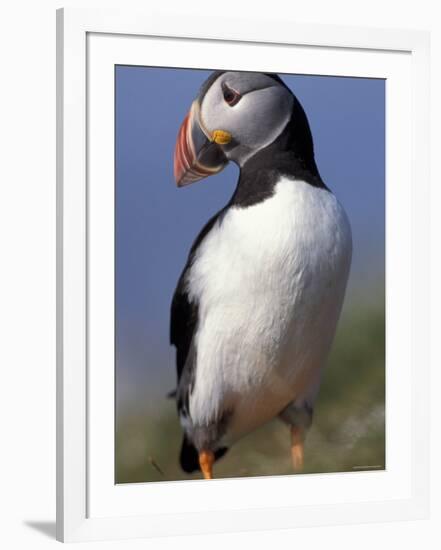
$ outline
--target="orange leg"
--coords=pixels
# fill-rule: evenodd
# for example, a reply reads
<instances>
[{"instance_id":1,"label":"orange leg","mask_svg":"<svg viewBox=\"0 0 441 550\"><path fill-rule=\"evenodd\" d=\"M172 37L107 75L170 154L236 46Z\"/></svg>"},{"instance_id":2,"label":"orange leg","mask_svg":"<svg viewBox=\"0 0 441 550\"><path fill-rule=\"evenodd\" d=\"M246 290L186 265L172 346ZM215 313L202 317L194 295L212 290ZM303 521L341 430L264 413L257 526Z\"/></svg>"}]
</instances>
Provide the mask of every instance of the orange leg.
<instances>
[{"instance_id":1,"label":"orange leg","mask_svg":"<svg viewBox=\"0 0 441 550\"><path fill-rule=\"evenodd\" d=\"M206 451L204 450L199 453L199 464L204 477L204 479L213 479L212 471L213 465L215 459L213 451Z\"/></svg>"},{"instance_id":2,"label":"orange leg","mask_svg":"<svg viewBox=\"0 0 441 550\"><path fill-rule=\"evenodd\" d=\"M295 472L299 472L303 469L304 459L304 433L302 429L296 426L291 426L291 453L293 468Z\"/></svg>"}]
</instances>

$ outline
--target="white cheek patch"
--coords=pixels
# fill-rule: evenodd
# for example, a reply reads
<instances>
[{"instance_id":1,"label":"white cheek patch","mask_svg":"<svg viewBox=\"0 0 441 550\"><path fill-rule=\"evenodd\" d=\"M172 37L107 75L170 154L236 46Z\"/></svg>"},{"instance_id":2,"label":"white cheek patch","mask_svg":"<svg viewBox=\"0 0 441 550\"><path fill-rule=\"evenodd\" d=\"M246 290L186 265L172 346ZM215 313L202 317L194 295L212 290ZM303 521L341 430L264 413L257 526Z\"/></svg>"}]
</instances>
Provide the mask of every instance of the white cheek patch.
<instances>
[{"instance_id":1,"label":"white cheek patch","mask_svg":"<svg viewBox=\"0 0 441 550\"><path fill-rule=\"evenodd\" d=\"M251 149L258 150L270 144L278 137L285 127L290 118L293 102L293 97L286 89L279 86L272 87L263 89L252 92L244 96L237 106L241 108L240 109L232 122L234 126L230 131L237 141Z\"/></svg>"},{"instance_id":2,"label":"white cheek patch","mask_svg":"<svg viewBox=\"0 0 441 550\"><path fill-rule=\"evenodd\" d=\"M224 130L228 131L229 120L232 113L227 112L233 108L227 105L223 97L223 95L221 87L219 83L215 83L207 92L203 99L200 111L200 118L206 130L210 133L216 130Z\"/></svg>"},{"instance_id":3,"label":"white cheek patch","mask_svg":"<svg viewBox=\"0 0 441 550\"><path fill-rule=\"evenodd\" d=\"M220 82L210 87L203 100L201 110L201 116L202 122L208 131L223 130L229 132L237 144L253 152L265 147L274 141L283 130L288 122L292 111L293 98L289 91L283 87L276 85L246 93L235 106L231 107L224 101Z\"/></svg>"}]
</instances>

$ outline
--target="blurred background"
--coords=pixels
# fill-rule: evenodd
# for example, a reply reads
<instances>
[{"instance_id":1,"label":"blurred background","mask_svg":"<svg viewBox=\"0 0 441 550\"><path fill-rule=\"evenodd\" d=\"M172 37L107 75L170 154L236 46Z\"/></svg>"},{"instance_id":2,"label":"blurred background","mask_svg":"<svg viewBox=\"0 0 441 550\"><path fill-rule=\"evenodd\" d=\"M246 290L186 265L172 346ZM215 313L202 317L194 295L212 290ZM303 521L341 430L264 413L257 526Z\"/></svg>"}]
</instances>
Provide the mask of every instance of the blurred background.
<instances>
[{"instance_id":1,"label":"blurred background","mask_svg":"<svg viewBox=\"0 0 441 550\"><path fill-rule=\"evenodd\" d=\"M207 220L228 202L237 182L238 168L232 164L219 174L183 189L176 189L173 177L173 150L178 129L199 88L211 71L123 66L117 66L115 75L116 97L116 181L115 190L116 242L115 289L116 311L116 483L175 480L201 477L182 473L178 464L181 434L174 401L165 397L176 385L174 350L169 344L169 314L172 295L192 242ZM295 75L280 75L303 105L309 120L314 140L317 164L323 179L340 200L349 216L353 233L353 262L343 311L315 410L314 422L307 439L305 453L305 473L315 473L380 469L385 465L385 81L377 79ZM276 419L238 442L216 466L215 477L230 477L290 474L289 429Z\"/></svg>"}]
</instances>

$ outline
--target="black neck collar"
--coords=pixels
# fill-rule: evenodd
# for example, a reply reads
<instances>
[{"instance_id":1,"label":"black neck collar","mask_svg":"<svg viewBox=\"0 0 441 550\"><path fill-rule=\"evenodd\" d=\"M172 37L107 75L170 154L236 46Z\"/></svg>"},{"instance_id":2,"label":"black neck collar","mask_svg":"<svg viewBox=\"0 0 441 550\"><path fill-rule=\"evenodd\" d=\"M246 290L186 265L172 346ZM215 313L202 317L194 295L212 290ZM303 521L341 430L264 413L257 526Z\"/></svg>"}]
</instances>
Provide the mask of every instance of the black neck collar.
<instances>
[{"instance_id":1,"label":"black neck collar","mask_svg":"<svg viewBox=\"0 0 441 550\"><path fill-rule=\"evenodd\" d=\"M260 202L272 196L276 184L282 176L303 181L315 187L327 189L320 175L315 162L312 137L306 116L298 100L294 96L294 103L290 120L282 133L274 142L251 157L241 168L238 184L229 205L246 207Z\"/></svg>"}]
</instances>

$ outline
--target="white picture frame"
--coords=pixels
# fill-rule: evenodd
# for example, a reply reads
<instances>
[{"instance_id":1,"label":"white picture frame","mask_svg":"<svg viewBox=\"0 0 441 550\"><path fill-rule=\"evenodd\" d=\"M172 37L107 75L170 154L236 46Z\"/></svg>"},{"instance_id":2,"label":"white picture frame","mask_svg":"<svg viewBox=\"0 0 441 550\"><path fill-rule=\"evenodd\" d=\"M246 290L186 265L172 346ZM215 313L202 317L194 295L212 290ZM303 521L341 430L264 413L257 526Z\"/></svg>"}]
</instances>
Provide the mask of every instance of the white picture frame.
<instances>
[{"instance_id":1,"label":"white picture frame","mask_svg":"<svg viewBox=\"0 0 441 550\"><path fill-rule=\"evenodd\" d=\"M57 12L57 327L57 539L64 542L278 528L420 518L428 515L429 477L428 450L428 260L429 114L428 87L429 37L425 32L304 25L285 20L270 26L258 19L161 17L129 11L62 9ZM116 64L184 66L178 59L178 50L186 50L193 66L389 78L386 95L387 161L387 437L388 455L386 471L229 480L149 484L121 488L113 485L113 369L108 368L111 361L113 305L106 298L112 290L113 246L104 246L113 240L113 193L108 193L108 182L113 183L113 95L110 69ZM214 62L209 64L202 57L210 49ZM279 51L276 66L272 52Z\"/></svg>"}]
</instances>

